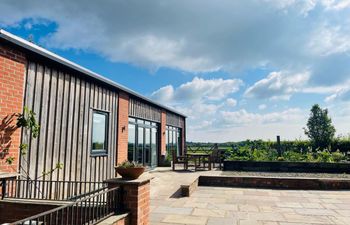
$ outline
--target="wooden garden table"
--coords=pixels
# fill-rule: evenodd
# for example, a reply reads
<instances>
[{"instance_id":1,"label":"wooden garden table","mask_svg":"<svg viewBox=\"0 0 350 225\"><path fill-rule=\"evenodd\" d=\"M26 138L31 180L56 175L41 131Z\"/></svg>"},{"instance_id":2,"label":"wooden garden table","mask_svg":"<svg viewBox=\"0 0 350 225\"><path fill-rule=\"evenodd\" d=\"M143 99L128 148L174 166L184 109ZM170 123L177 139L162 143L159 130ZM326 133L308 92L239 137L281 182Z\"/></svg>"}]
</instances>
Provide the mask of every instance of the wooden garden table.
<instances>
[{"instance_id":1,"label":"wooden garden table","mask_svg":"<svg viewBox=\"0 0 350 225\"><path fill-rule=\"evenodd\" d=\"M211 154L205 153L187 153L188 158L190 158L194 159L195 165L195 170L199 169L201 168L206 169L205 164L205 159L208 158L208 170L211 170ZM203 164L202 168L201 166L201 161Z\"/></svg>"}]
</instances>

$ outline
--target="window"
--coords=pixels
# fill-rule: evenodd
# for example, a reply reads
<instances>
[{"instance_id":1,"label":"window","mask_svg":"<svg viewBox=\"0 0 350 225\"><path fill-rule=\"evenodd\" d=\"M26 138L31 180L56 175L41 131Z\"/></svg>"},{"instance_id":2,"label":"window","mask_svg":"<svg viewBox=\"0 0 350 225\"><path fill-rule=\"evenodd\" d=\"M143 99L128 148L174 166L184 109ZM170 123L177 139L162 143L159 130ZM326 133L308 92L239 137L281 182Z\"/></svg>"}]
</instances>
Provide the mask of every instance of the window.
<instances>
[{"instance_id":1,"label":"window","mask_svg":"<svg viewBox=\"0 0 350 225\"><path fill-rule=\"evenodd\" d=\"M134 157L136 146L136 125L134 124L130 124L129 122L128 129L128 160L131 161L135 161L135 155Z\"/></svg>"},{"instance_id":2,"label":"window","mask_svg":"<svg viewBox=\"0 0 350 225\"><path fill-rule=\"evenodd\" d=\"M182 155L182 141L181 128L179 128L171 126L166 126L166 147L167 155L170 157L172 157L172 153L175 152L176 152L177 157L178 156Z\"/></svg>"},{"instance_id":3,"label":"window","mask_svg":"<svg viewBox=\"0 0 350 225\"><path fill-rule=\"evenodd\" d=\"M92 137L92 147L91 154L94 155L103 155L107 154L108 150L108 121L109 121L107 112L105 112L94 110L93 113Z\"/></svg>"}]
</instances>

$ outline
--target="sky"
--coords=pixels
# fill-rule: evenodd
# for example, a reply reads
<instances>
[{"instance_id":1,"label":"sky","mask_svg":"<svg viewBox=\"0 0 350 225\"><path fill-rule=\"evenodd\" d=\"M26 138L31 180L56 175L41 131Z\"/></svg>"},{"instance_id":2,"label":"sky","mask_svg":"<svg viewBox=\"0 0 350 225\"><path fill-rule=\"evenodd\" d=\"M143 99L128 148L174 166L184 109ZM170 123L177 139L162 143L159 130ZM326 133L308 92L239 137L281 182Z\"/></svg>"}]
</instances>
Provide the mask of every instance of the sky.
<instances>
[{"instance_id":1,"label":"sky","mask_svg":"<svg viewBox=\"0 0 350 225\"><path fill-rule=\"evenodd\" d=\"M328 110L337 131L337 135L349 135L350 128L350 0L247 0L243 1L221 0L152 0L142 1L130 0L72 1L0 0L0 27L25 39L31 39L37 44L161 103L171 107L187 115L187 141L215 142L236 141L248 139L275 139L278 134L282 140L306 139L303 129L306 124L311 106L316 103Z\"/></svg>"}]
</instances>

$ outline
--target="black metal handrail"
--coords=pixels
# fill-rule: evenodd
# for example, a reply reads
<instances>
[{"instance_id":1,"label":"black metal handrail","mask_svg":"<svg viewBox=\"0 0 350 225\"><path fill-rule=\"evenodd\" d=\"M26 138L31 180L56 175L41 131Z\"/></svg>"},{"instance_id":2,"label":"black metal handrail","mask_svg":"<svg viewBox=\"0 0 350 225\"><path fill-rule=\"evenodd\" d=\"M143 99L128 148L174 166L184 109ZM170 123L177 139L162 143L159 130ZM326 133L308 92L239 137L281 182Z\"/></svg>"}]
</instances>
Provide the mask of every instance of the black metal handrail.
<instances>
[{"instance_id":1,"label":"black metal handrail","mask_svg":"<svg viewBox=\"0 0 350 225\"><path fill-rule=\"evenodd\" d=\"M26 199L49 200L64 201L75 200L84 197L89 194L93 193L102 189L106 187L107 184L102 182L96 182L74 181L60 181L38 180L17 179L7 181L6 189L6 193L5 197L8 198Z\"/></svg>"},{"instance_id":2,"label":"black metal handrail","mask_svg":"<svg viewBox=\"0 0 350 225\"><path fill-rule=\"evenodd\" d=\"M69 204L44 212L21 220L15 222L12 224L19 225L36 225L40 224L51 225L76 225L91 224L95 224L103 220L116 213L119 209L120 191L119 187L109 189L105 188L105 190L96 193L90 196L81 199Z\"/></svg>"}]
</instances>

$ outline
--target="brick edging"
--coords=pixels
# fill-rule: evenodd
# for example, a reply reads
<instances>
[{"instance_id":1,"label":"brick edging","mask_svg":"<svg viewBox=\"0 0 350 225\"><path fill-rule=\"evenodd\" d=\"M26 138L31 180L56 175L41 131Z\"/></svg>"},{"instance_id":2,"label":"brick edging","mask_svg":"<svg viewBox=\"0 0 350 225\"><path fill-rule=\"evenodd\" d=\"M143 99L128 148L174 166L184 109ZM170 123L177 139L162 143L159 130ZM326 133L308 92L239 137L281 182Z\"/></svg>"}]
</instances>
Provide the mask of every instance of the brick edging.
<instances>
[{"instance_id":1,"label":"brick edging","mask_svg":"<svg viewBox=\"0 0 350 225\"><path fill-rule=\"evenodd\" d=\"M272 177L254 177L232 176L199 176L199 186L206 186L229 187L254 188L261 188L282 189L305 190L350 190L350 179L343 179L309 178L294 178Z\"/></svg>"}]
</instances>

